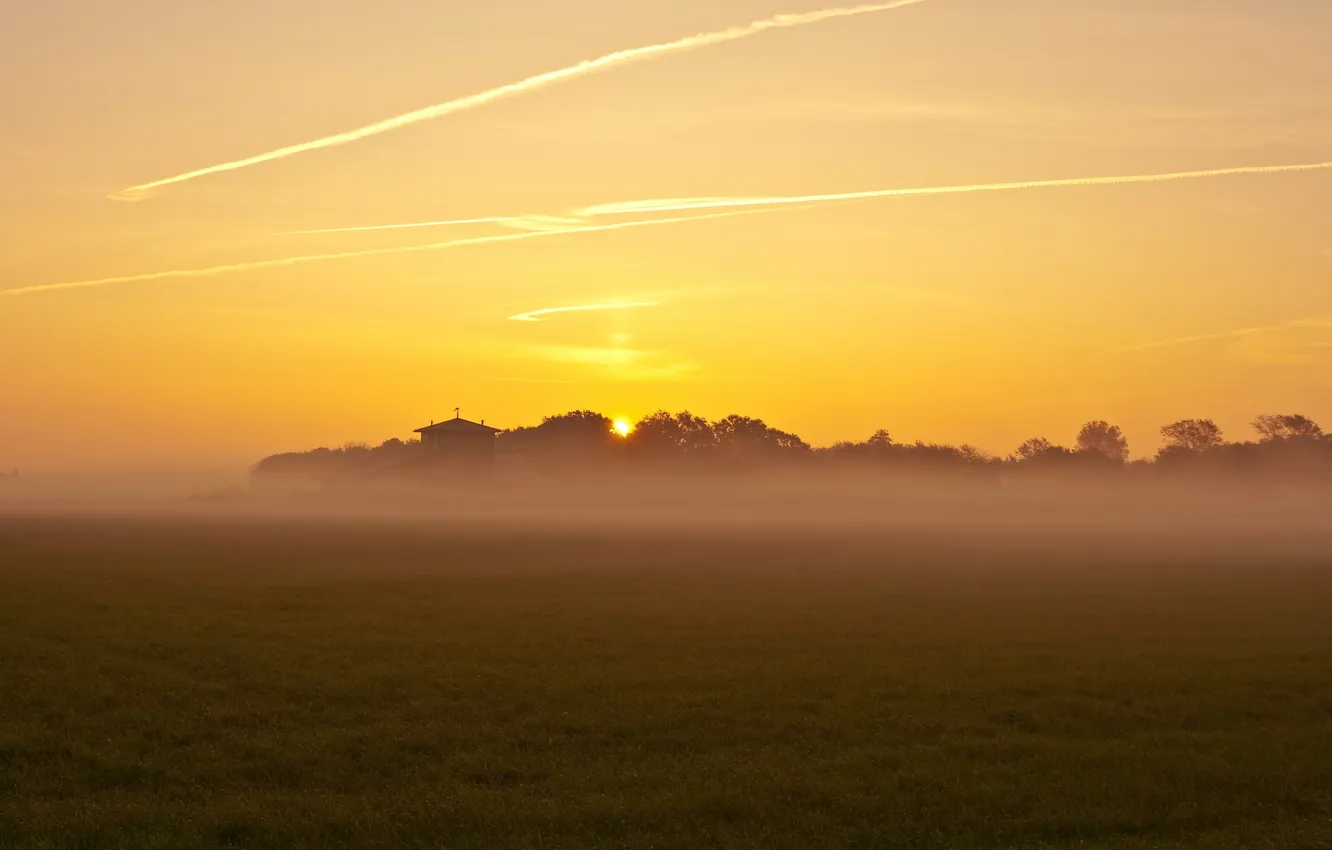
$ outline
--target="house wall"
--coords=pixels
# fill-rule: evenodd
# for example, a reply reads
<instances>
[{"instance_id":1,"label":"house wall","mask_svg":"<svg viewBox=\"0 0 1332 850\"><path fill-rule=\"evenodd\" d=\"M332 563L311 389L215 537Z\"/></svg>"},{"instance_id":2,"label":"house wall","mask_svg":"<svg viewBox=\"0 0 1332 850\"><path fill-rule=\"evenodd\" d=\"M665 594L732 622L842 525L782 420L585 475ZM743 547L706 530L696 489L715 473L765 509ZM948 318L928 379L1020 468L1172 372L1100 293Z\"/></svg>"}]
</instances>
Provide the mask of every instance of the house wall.
<instances>
[{"instance_id":1,"label":"house wall","mask_svg":"<svg viewBox=\"0 0 1332 850\"><path fill-rule=\"evenodd\" d=\"M460 463L494 464L496 436L489 433L456 433L438 432L436 433L423 435L423 443L427 449L443 458Z\"/></svg>"}]
</instances>

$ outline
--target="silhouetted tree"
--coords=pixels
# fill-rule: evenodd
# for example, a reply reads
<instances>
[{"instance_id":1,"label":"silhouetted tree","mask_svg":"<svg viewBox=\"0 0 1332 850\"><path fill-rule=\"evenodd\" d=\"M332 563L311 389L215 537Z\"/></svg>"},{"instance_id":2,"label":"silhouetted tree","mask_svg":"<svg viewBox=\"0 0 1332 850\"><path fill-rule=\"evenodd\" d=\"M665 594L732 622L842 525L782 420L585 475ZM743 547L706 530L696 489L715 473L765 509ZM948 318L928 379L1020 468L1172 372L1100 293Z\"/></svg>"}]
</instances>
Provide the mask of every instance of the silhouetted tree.
<instances>
[{"instance_id":1,"label":"silhouetted tree","mask_svg":"<svg viewBox=\"0 0 1332 850\"><path fill-rule=\"evenodd\" d=\"M557 452L583 454L599 451L611 444L614 436L612 419L602 414L587 409L558 415L544 417L540 425L513 429L502 432L498 437L497 448L502 451L526 455L550 455Z\"/></svg>"},{"instance_id":2,"label":"silhouetted tree","mask_svg":"<svg viewBox=\"0 0 1332 850\"><path fill-rule=\"evenodd\" d=\"M1077 445L1080 452L1100 455L1120 463L1126 462L1129 455L1129 448L1127 440L1118 426L1114 426L1104 421L1094 421L1085 424L1077 436Z\"/></svg>"},{"instance_id":3,"label":"silhouetted tree","mask_svg":"<svg viewBox=\"0 0 1332 850\"><path fill-rule=\"evenodd\" d=\"M866 442L841 441L823 449L812 449L814 454L824 460L842 465L855 464L883 466L900 457L902 447L896 446L887 430L879 429Z\"/></svg>"},{"instance_id":4,"label":"silhouetted tree","mask_svg":"<svg viewBox=\"0 0 1332 850\"><path fill-rule=\"evenodd\" d=\"M788 456L809 451L809 446L796 435L770 427L761 420L737 415L730 415L713 424L712 429L716 446L729 457L735 459L775 458L784 454Z\"/></svg>"},{"instance_id":5,"label":"silhouetted tree","mask_svg":"<svg viewBox=\"0 0 1332 850\"><path fill-rule=\"evenodd\" d=\"M1180 449L1192 452L1204 452L1220 446L1223 442L1222 430L1211 419L1185 419L1162 427L1161 432L1167 443L1167 448Z\"/></svg>"},{"instance_id":6,"label":"silhouetted tree","mask_svg":"<svg viewBox=\"0 0 1332 850\"><path fill-rule=\"evenodd\" d=\"M1038 437L1030 439L1021 444L1010 458L1009 462L1024 470L1034 470L1048 472L1056 472L1060 470L1073 468L1078 465L1079 454L1065 447L1054 444L1047 439ZM1094 457L1099 460L1100 455L1085 455L1081 457Z\"/></svg>"},{"instance_id":7,"label":"silhouetted tree","mask_svg":"<svg viewBox=\"0 0 1332 850\"><path fill-rule=\"evenodd\" d=\"M419 440L405 441L395 438L384 442L374 449L364 443L350 442L338 449L318 448L310 451L278 454L265 458L253 466L252 472L262 475L295 475L325 480L351 475L360 475L392 467L409 461L417 457L421 449Z\"/></svg>"},{"instance_id":8,"label":"silhouetted tree","mask_svg":"<svg viewBox=\"0 0 1332 850\"><path fill-rule=\"evenodd\" d=\"M968 445L956 446L918 441L914 444L896 447L894 458L896 462L906 467L918 470L932 470L953 469L962 470L982 468L995 463L995 459L983 451Z\"/></svg>"},{"instance_id":9,"label":"silhouetted tree","mask_svg":"<svg viewBox=\"0 0 1332 850\"><path fill-rule=\"evenodd\" d=\"M1016 450L1014 456L1017 461L1030 461L1053 452L1058 448L1046 438L1031 438L1022 443Z\"/></svg>"},{"instance_id":10,"label":"silhouetted tree","mask_svg":"<svg viewBox=\"0 0 1332 850\"><path fill-rule=\"evenodd\" d=\"M662 457L691 455L696 458L714 451L717 446L717 439L713 427L705 418L697 416L686 411L673 415L665 411L659 411L639 421L628 439L630 447L638 453Z\"/></svg>"},{"instance_id":11,"label":"silhouetted tree","mask_svg":"<svg viewBox=\"0 0 1332 850\"><path fill-rule=\"evenodd\" d=\"M1252 424L1261 436L1263 442L1292 439L1316 439L1323 436L1323 429L1315 422L1306 416L1296 414L1292 415L1263 415L1256 418Z\"/></svg>"},{"instance_id":12,"label":"silhouetted tree","mask_svg":"<svg viewBox=\"0 0 1332 850\"><path fill-rule=\"evenodd\" d=\"M365 442L349 442L343 445L342 454L342 461L344 466L350 468L359 468L363 469L373 464L374 459L370 447Z\"/></svg>"},{"instance_id":13,"label":"silhouetted tree","mask_svg":"<svg viewBox=\"0 0 1332 850\"><path fill-rule=\"evenodd\" d=\"M580 410L554 416L545 417L537 430L599 444L606 442L607 437L613 433L613 421L603 414L589 410Z\"/></svg>"},{"instance_id":14,"label":"silhouetted tree","mask_svg":"<svg viewBox=\"0 0 1332 850\"><path fill-rule=\"evenodd\" d=\"M1112 474L1134 477L1145 472L1232 475L1258 480L1332 480L1332 441L1314 421L1303 415L1263 415L1253 422L1262 442L1225 443L1220 428L1210 419L1185 419L1162 427L1165 445L1155 458L1127 463L1129 448L1121 429L1104 421L1090 422L1080 430L1075 451L1039 437L1025 441L1005 460L998 460L975 448L924 442L896 444L887 430L879 430L863 442L840 442L825 449L813 449L796 434L776 429L755 418L732 414L714 423L687 411L675 414L660 411L644 418L627 438L616 434L611 419L595 411L581 410L544 418L539 425L506 430L497 439L498 451L522 455L543 470L575 475L607 470L609 464L662 463L697 469L751 468L805 458L842 469L919 472L956 472L986 475L1006 470L1024 474ZM374 447L361 443L267 456L253 467L255 474L294 475L326 482L344 482L381 476L410 475L430 465L420 440L405 441L394 438Z\"/></svg>"},{"instance_id":15,"label":"silhouetted tree","mask_svg":"<svg viewBox=\"0 0 1332 850\"><path fill-rule=\"evenodd\" d=\"M381 443L378 448L371 450L375 466L393 466L412 461L421 455L422 449L420 441L415 439L407 441L397 438L391 438Z\"/></svg>"},{"instance_id":16,"label":"silhouetted tree","mask_svg":"<svg viewBox=\"0 0 1332 850\"><path fill-rule=\"evenodd\" d=\"M602 414L586 409L543 418L541 424L533 427L523 427L502 432L497 439L497 452L518 455L544 472L567 474L571 472L591 471L602 467L619 455L621 439L614 433L612 419Z\"/></svg>"}]
</instances>

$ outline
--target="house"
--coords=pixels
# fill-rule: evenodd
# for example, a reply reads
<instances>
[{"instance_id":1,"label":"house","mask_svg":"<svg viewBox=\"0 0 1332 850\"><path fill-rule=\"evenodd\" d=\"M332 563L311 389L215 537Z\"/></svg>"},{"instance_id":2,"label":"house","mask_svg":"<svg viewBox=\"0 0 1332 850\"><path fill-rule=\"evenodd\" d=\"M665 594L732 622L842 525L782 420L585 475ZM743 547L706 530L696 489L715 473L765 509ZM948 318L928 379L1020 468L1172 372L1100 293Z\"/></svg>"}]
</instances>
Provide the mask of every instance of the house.
<instances>
[{"instance_id":1,"label":"house","mask_svg":"<svg viewBox=\"0 0 1332 850\"><path fill-rule=\"evenodd\" d=\"M432 466L444 466L452 469L483 471L493 469L495 461L496 437L502 430L461 418L459 413L453 419L431 424L415 430L420 436L425 457Z\"/></svg>"}]
</instances>

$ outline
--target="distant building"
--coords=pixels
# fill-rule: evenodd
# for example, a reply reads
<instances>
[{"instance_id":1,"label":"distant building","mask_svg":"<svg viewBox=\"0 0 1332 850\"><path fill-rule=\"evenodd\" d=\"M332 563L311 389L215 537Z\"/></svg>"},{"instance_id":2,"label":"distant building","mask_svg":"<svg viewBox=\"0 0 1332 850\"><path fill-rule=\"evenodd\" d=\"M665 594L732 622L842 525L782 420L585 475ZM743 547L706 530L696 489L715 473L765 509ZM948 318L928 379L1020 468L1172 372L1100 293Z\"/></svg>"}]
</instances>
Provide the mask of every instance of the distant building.
<instances>
[{"instance_id":1,"label":"distant building","mask_svg":"<svg viewBox=\"0 0 1332 850\"><path fill-rule=\"evenodd\" d=\"M431 466L444 467L458 471L488 472L494 469L496 449L496 437L502 430L467 420L456 414L454 419L432 424L414 431L420 435L426 461Z\"/></svg>"}]
</instances>

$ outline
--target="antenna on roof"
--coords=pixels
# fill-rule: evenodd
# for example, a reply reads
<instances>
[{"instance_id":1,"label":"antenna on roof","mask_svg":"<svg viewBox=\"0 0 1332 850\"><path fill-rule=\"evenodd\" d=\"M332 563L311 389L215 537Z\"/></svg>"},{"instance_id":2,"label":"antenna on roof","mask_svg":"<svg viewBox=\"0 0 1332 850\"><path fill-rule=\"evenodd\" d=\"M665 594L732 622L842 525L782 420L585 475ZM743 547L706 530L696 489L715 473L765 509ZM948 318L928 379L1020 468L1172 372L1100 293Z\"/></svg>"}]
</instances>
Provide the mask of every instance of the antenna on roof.
<instances>
[{"instance_id":1,"label":"antenna on roof","mask_svg":"<svg viewBox=\"0 0 1332 850\"><path fill-rule=\"evenodd\" d=\"M460 411L460 408L455 407L455 418L461 419Z\"/></svg>"}]
</instances>

